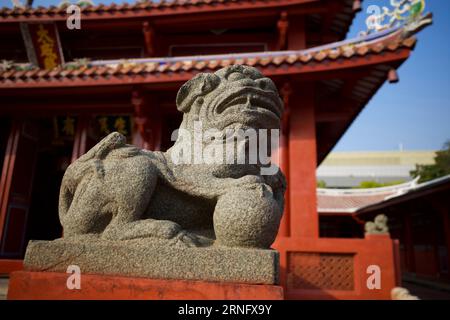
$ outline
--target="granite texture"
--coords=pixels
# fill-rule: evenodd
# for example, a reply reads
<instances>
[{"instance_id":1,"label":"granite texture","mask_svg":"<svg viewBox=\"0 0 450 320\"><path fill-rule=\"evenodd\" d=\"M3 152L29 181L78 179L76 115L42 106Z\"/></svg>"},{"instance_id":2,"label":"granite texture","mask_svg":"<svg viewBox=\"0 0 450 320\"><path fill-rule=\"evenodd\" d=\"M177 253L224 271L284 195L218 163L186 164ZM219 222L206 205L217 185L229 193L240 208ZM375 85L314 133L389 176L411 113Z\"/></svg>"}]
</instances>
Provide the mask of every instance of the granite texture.
<instances>
[{"instance_id":1,"label":"granite texture","mask_svg":"<svg viewBox=\"0 0 450 320\"><path fill-rule=\"evenodd\" d=\"M79 242L73 242L65 240L56 240L54 241L30 241L24 260L24 269L30 271L43 271L66 272L68 265L79 265L82 274L99 274L116 275L162 279L200 280L241 283L264 284L278 284L278 253L274 250L223 248L180 248L164 246L148 246L142 241L135 243L111 241Z\"/></svg>"}]
</instances>

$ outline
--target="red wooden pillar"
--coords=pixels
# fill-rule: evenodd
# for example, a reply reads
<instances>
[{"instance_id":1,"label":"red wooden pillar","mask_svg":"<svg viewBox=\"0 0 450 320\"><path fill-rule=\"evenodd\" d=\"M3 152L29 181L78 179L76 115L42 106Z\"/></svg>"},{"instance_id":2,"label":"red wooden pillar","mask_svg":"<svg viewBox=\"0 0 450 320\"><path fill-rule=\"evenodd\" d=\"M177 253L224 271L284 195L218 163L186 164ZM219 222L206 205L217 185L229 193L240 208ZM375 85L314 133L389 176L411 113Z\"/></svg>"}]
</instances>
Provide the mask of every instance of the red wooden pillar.
<instances>
[{"instance_id":1,"label":"red wooden pillar","mask_svg":"<svg viewBox=\"0 0 450 320\"><path fill-rule=\"evenodd\" d=\"M294 237L309 237L318 238L319 234L317 207L316 182L316 172L317 160L316 149L315 109L314 102L314 86L311 82L292 89L294 93L291 98L290 119L289 153L290 197L290 234Z\"/></svg>"},{"instance_id":2,"label":"red wooden pillar","mask_svg":"<svg viewBox=\"0 0 450 320\"><path fill-rule=\"evenodd\" d=\"M89 127L89 118L87 117L79 117L77 125L74 140L71 162L73 162L77 159L82 155L87 152L87 134Z\"/></svg>"},{"instance_id":3,"label":"red wooden pillar","mask_svg":"<svg viewBox=\"0 0 450 320\"><path fill-rule=\"evenodd\" d=\"M0 254L16 258L20 258L26 244L25 240L26 224L31 204L31 200L32 186L38 149L38 128L34 122L28 121L17 120L13 122L8 141L0 186Z\"/></svg>"},{"instance_id":4,"label":"red wooden pillar","mask_svg":"<svg viewBox=\"0 0 450 320\"><path fill-rule=\"evenodd\" d=\"M72 152L71 162L73 162L88 151L87 148L87 139L88 131L90 123L88 116L82 116L78 118L75 134ZM64 235L64 230L61 231L61 237L65 236Z\"/></svg>"},{"instance_id":5,"label":"red wooden pillar","mask_svg":"<svg viewBox=\"0 0 450 320\"><path fill-rule=\"evenodd\" d=\"M450 267L450 208L446 201L442 199L439 200L441 201L437 200L434 204L435 204L435 208L438 210L441 217L442 225L443 230L444 228L444 239L446 247L447 253L447 269L449 269ZM443 204L440 206L436 206L437 201Z\"/></svg>"},{"instance_id":6,"label":"red wooden pillar","mask_svg":"<svg viewBox=\"0 0 450 320\"><path fill-rule=\"evenodd\" d=\"M150 102L148 96L137 90L133 90L131 100L134 110L134 119L136 131L133 135L133 144L144 149L152 150L156 151L160 150L162 137L162 117L160 111L155 108L155 100Z\"/></svg>"},{"instance_id":7,"label":"red wooden pillar","mask_svg":"<svg viewBox=\"0 0 450 320\"><path fill-rule=\"evenodd\" d=\"M407 213L403 215L404 221L404 237L405 241L404 246L405 246L406 264L406 269L410 272L415 272L416 268L415 267L415 260L414 245L413 240L412 225L411 218L410 214Z\"/></svg>"},{"instance_id":8,"label":"red wooden pillar","mask_svg":"<svg viewBox=\"0 0 450 320\"><path fill-rule=\"evenodd\" d=\"M433 263L434 275L435 277L439 278L440 274L440 270L439 249L439 243L436 230L438 230L439 226L439 217L433 214L435 213L433 211L432 224L431 229L429 229L431 236L433 251L433 255L434 259Z\"/></svg>"},{"instance_id":9,"label":"red wooden pillar","mask_svg":"<svg viewBox=\"0 0 450 320\"><path fill-rule=\"evenodd\" d=\"M288 16L286 11L283 11L281 14L279 19L277 23L278 35L278 39L277 50L286 50L287 46L288 29L289 25Z\"/></svg>"},{"instance_id":10,"label":"red wooden pillar","mask_svg":"<svg viewBox=\"0 0 450 320\"><path fill-rule=\"evenodd\" d=\"M284 237L288 237L290 234L290 213L289 188L290 182L289 173L289 133L290 103L290 97L292 93L292 89L290 83L286 82L280 91L284 104L284 110L281 127L280 138L280 148L279 153L280 159L280 163L279 165L281 170L284 174L286 178L287 183L287 187L285 195L285 204L283 216L281 220L279 229L278 236Z\"/></svg>"},{"instance_id":11,"label":"red wooden pillar","mask_svg":"<svg viewBox=\"0 0 450 320\"><path fill-rule=\"evenodd\" d=\"M4 158L3 165L0 182L0 243L3 236L3 232L7 210L8 205L14 167L16 156L19 141L21 126L21 122L13 121L8 139L7 145Z\"/></svg>"},{"instance_id":12,"label":"red wooden pillar","mask_svg":"<svg viewBox=\"0 0 450 320\"><path fill-rule=\"evenodd\" d=\"M154 27L150 22L146 21L144 22L143 23L143 32L145 44L145 53L147 57L151 57L155 56L156 43L155 38L155 32Z\"/></svg>"}]
</instances>

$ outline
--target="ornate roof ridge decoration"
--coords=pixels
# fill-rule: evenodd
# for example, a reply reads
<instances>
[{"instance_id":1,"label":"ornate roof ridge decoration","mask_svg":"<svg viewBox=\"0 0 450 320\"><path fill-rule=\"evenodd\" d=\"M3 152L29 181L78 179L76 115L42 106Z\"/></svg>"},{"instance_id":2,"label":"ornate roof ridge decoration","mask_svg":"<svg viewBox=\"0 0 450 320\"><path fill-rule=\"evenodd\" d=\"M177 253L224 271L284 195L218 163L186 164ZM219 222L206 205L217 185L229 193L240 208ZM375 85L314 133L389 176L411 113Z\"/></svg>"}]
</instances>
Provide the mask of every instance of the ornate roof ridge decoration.
<instances>
[{"instance_id":1,"label":"ornate roof ridge decoration","mask_svg":"<svg viewBox=\"0 0 450 320\"><path fill-rule=\"evenodd\" d=\"M402 28L406 38L416 33L432 23L432 13L425 13L425 9L426 5L425 0L390 0L391 8L383 6L382 8L377 5L372 5L368 7L367 12L372 13L366 20L367 30L360 33L363 36L394 28Z\"/></svg>"},{"instance_id":2,"label":"ornate roof ridge decoration","mask_svg":"<svg viewBox=\"0 0 450 320\"><path fill-rule=\"evenodd\" d=\"M83 67L90 67L90 61L92 61L88 58L82 58L78 59L74 59L74 61L70 62L64 64L63 67L64 70L73 69L79 69Z\"/></svg>"},{"instance_id":3,"label":"ornate roof ridge decoration","mask_svg":"<svg viewBox=\"0 0 450 320\"><path fill-rule=\"evenodd\" d=\"M37 69L31 64L29 63L14 63L14 61L10 60L1 60L0 65L0 74L3 72L14 70L15 71L21 71Z\"/></svg>"},{"instance_id":4,"label":"ornate roof ridge decoration","mask_svg":"<svg viewBox=\"0 0 450 320\"><path fill-rule=\"evenodd\" d=\"M82 64L78 61L66 63L65 67L59 67L50 73L54 76L85 76L84 72L90 70L89 75L95 76L98 69L103 75L107 69L109 74L121 73L132 74L158 73L212 70L232 64L246 64L252 66L266 67L270 65L279 66L284 64L291 65L297 64L304 65L311 63L321 63L327 60L350 59L356 56L365 56L371 54L378 55L385 51L395 51L402 48L412 49L416 42L415 37L404 38L403 29L396 28L376 34L338 42L307 49L294 51L290 50L286 51L260 52L231 54L206 55L175 57L146 58L115 60L99 60L86 62ZM29 64L13 64L8 70L0 70L0 80L15 78L18 76L10 70L42 70L33 67ZM33 72L31 73L20 73L21 77L27 76L32 78L49 77L49 72ZM66 69L76 69L77 65L80 72L65 72Z\"/></svg>"},{"instance_id":5,"label":"ornate roof ridge decoration","mask_svg":"<svg viewBox=\"0 0 450 320\"><path fill-rule=\"evenodd\" d=\"M61 0L56 6L52 5L47 8L51 8L53 7L60 8L65 8L73 4L79 6L80 8L87 7L94 7L97 5L91 0L79 0L75 2L73 2L69 0Z\"/></svg>"}]
</instances>

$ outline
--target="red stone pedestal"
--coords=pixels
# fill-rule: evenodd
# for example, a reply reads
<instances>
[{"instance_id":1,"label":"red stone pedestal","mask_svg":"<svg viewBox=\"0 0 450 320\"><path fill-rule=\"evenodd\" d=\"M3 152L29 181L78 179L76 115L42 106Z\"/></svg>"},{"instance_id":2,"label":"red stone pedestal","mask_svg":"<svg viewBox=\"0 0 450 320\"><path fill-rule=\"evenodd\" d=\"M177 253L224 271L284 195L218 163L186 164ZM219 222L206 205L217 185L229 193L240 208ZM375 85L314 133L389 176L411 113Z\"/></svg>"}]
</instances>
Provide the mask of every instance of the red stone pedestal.
<instances>
[{"instance_id":1,"label":"red stone pedestal","mask_svg":"<svg viewBox=\"0 0 450 320\"><path fill-rule=\"evenodd\" d=\"M67 280L72 274L48 272L17 271L12 273L10 279L8 293L8 300L43 300L76 300L83 299L88 300L95 299L108 300L131 299L154 300L206 300L210 299L221 300L227 299L246 300L260 299L265 300L278 300L283 299L283 287L272 285L260 285L229 283L198 281L151 279L81 274L81 289L67 289Z\"/></svg>"}]
</instances>

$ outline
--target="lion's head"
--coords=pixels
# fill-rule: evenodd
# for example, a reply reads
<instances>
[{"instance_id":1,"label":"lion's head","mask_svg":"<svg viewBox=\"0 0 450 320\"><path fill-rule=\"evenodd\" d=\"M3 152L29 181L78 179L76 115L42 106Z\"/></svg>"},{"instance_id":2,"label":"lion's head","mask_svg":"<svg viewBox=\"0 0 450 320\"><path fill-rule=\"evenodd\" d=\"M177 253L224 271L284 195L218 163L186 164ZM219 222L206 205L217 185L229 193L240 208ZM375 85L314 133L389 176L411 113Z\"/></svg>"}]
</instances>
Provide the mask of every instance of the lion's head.
<instances>
[{"instance_id":1,"label":"lion's head","mask_svg":"<svg viewBox=\"0 0 450 320\"><path fill-rule=\"evenodd\" d=\"M214 164L214 171L217 176L224 176L232 174L240 175L251 172L259 172L260 167L268 166L272 168L270 164L271 151L276 147L278 134L273 132L279 130L283 108L283 104L275 85L269 78L265 77L255 68L241 65L234 65L219 70L214 73L201 73L185 83L179 90L176 100L178 110L184 113L183 121L176 137L172 136L176 141L174 146L168 150L177 163L203 163ZM196 138L200 133L203 150L199 150Z\"/></svg>"},{"instance_id":2,"label":"lion's head","mask_svg":"<svg viewBox=\"0 0 450 320\"><path fill-rule=\"evenodd\" d=\"M234 65L219 70L214 73L201 73L185 83L178 91L176 102L178 108L184 115L182 127L188 129L192 128L193 121L202 121L204 131L213 128L220 130L241 128L268 129L279 129L280 121L283 110L283 105L275 85L272 80L263 76L256 68L240 65Z\"/></svg>"}]
</instances>

